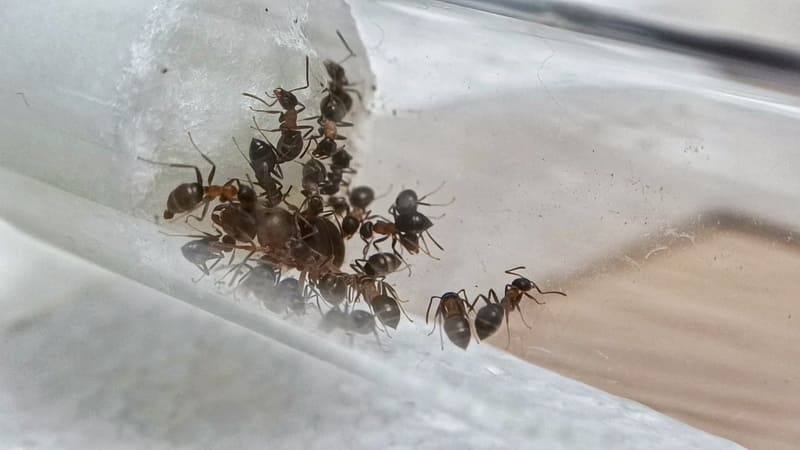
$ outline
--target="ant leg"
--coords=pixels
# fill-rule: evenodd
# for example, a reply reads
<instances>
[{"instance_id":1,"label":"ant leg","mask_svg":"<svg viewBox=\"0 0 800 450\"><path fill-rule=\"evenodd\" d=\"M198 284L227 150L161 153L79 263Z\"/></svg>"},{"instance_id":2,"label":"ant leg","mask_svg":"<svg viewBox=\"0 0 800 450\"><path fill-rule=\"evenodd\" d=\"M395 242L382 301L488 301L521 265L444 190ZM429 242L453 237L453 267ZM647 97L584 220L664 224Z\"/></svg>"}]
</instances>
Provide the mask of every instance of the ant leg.
<instances>
[{"instance_id":1,"label":"ant leg","mask_svg":"<svg viewBox=\"0 0 800 450\"><path fill-rule=\"evenodd\" d=\"M546 302L540 301L536 298L530 294L526 292L523 292L523 295L533 300L534 300L534 302L540 305L542 305L546 304Z\"/></svg>"},{"instance_id":2,"label":"ant leg","mask_svg":"<svg viewBox=\"0 0 800 450\"><path fill-rule=\"evenodd\" d=\"M348 60L350 58L356 56L356 55L347 43L339 30L337 28L336 33L337 35L347 50L348 50L349 54L346 58L339 62L339 64L341 64Z\"/></svg>"},{"instance_id":3,"label":"ant leg","mask_svg":"<svg viewBox=\"0 0 800 450\"><path fill-rule=\"evenodd\" d=\"M489 303L489 302L487 298L484 294L479 294L475 299L471 305L469 305L469 312L473 312L474 310L474 306L477 304L478 300L483 299L488 305Z\"/></svg>"},{"instance_id":4,"label":"ant leg","mask_svg":"<svg viewBox=\"0 0 800 450\"><path fill-rule=\"evenodd\" d=\"M522 312L520 307L518 305L517 309L519 313L523 323L528 329L532 329L532 326L528 324Z\"/></svg>"},{"instance_id":5,"label":"ant leg","mask_svg":"<svg viewBox=\"0 0 800 450\"><path fill-rule=\"evenodd\" d=\"M252 249L245 258L242 262L236 265L230 269L217 281L220 282L233 272L236 271L233 278L229 284L229 286L232 286L241 267L241 266L246 265L246 263L249 259L258 249Z\"/></svg>"},{"instance_id":6,"label":"ant leg","mask_svg":"<svg viewBox=\"0 0 800 450\"><path fill-rule=\"evenodd\" d=\"M389 236L390 235L387 235L379 239L375 240L372 241L372 244L376 251L380 252L380 250L378 246L376 245L379 243L388 240Z\"/></svg>"},{"instance_id":7,"label":"ant leg","mask_svg":"<svg viewBox=\"0 0 800 450\"><path fill-rule=\"evenodd\" d=\"M305 129L309 130L308 131L304 133L302 138L305 139L306 139L311 132L313 132L314 128L313 126L298 126L294 129L298 130Z\"/></svg>"},{"instance_id":8,"label":"ant leg","mask_svg":"<svg viewBox=\"0 0 800 450\"><path fill-rule=\"evenodd\" d=\"M304 86L292 89L288 92L293 92L299 90L307 89L309 86L309 58L307 55L305 59L306 67L306 83ZM305 109L305 107L302 108Z\"/></svg>"},{"instance_id":9,"label":"ant leg","mask_svg":"<svg viewBox=\"0 0 800 450\"><path fill-rule=\"evenodd\" d=\"M185 168L194 169L196 173L197 180L197 184L203 187L203 182L202 175L198 167L196 166L186 164L174 163L167 163L155 161L141 157L137 157L137 159L151 164L159 165L176 168Z\"/></svg>"},{"instance_id":10,"label":"ant leg","mask_svg":"<svg viewBox=\"0 0 800 450\"><path fill-rule=\"evenodd\" d=\"M212 167L211 171L209 172L207 185L211 185L216 171L216 166L211 159L202 152L198 147L192 137L191 133L187 131L187 134L192 145L195 149ZM202 186L202 183L199 184Z\"/></svg>"},{"instance_id":11,"label":"ant leg","mask_svg":"<svg viewBox=\"0 0 800 450\"><path fill-rule=\"evenodd\" d=\"M438 308L434 316L433 321L433 327L429 333L427 335L429 336L433 334L436 328L438 323L438 319L440 315L440 312ZM426 324L427 322L427 317L426 319ZM441 325L439 328L441 329Z\"/></svg>"},{"instance_id":12,"label":"ant leg","mask_svg":"<svg viewBox=\"0 0 800 450\"><path fill-rule=\"evenodd\" d=\"M443 337L443 332L442 330L443 326L441 326L439 327L440 333L440 346L442 351L444 350Z\"/></svg>"},{"instance_id":13,"label":"ant leg","mask_svg":"<svg viewBox=\"0 0 800 450\"><path fill-rule=\"evenodd\" d=\"M543 295L550 294L558 294L563 296L567 296L567 294L563 292L559 291L543 291L539 288L537 284L531 280L529 280L534 288L541 294Z\"/></svg>"},{"instance_id":14,"label":"ant leg","mask_svg":"<svg viewBox=\"0 0 800 450\"><path fill-rule=\"evenodd\" d=\"M274 146L269 139L264 133L264 128L263 130L257 122L255 116L252 116L252 120L254 124L254 127L250 127L258 131L259 133L264 139L270 147L274 148ZM266 130L267 131L272 131L270 130Z\"/></svg>"},{"instance_id":15,"label":"ant leg","mask_svg":"<svg viewBox=\"0 0 800 450\"><path fill-rule=\"evenodd\" d=\"M429 315L432 304L434 299L438 299L437 298L441 300L441 297L435 296L434 296L430 298L430 299L426 314L426 323L430 322L429 321ZM436 315L437 317L438 315L438 311Z\"/></svg>"},{"instance_id":16,"label":"ant leg","mask_svg":"<svg viewBox=\"0 0 800 450\"><path fill-rule=\"evenodd\" d=\"M204 205L204 206L200 216L190 215L192 214L186 216L185 223L189 224L188 220L190 219L188 218L194 218L197 222L202 222L206 215L210 204L211 199L210 199L203 201Z\"/></svg>"},{"instance_id":17,"label":"ant leg","mask_svg":"<svg viewBox=\"0 0 800 450\"><path fill-rule=\"evenodd\" d=\"M347 92L349 92L353 93L357 96L362 107L365 107L365 102L364 104L363 98L360 92L354 88L350 87L343 87L342 89Z\"/></svg>"},{"instance_id":18,"label":"ant leg","mask_svg":"<svg viewBox=\"0 0 800 450\"><path fill-rule=\"evenodd\" d=\"M444 251L444 249L433 237L430 233L429 231L426 231L427 236L431 239L436 246L441 250Z\"/></svg>"},{"instance_id":19,"label":"ant leg","mask_svg":"<svg viewBox=\"0 0 800 450\"><path fill-rule=\"evenodd\" d=\"M460 297L462 293L464 295L463 299L467 304L468 302L468 300L467 295L465 289L462 288L462 289L457 292L456 294Z\"/></svg>"},{"instance_id":20,"label":"ant leg","mask_svg":"<svg viewBox=\"0 0 800 450\"><path fill-rule=\"evenodd\" d=\"M256 100L264 104L269 107L270 107L274 106L277 102L279 100L275 99L272 103L270 103L263 99L255 95L247 93L242 93L242 95ZM260 112L279 113L283 111L267 111L261 110L257 112ZM253 109L252 106L251 109Z\"/></svg>"},{"instance_id":21,"label":"ant leg","mask_svg":"<svg viewBox=\"0 0 800 450\"><path fill-rule=\"evenodd\" d=\"M522 278L527 278L523 275L518 273L515 273L515 271L520 270L524 270L527 268L524 266L518 266L513 268L512 268L505 271L506 274L513 275Z\"/></svg>"},{"instance_id":22,"label":"ant leg","mask_svg":"<svg viewBox=\"0 0 800 450\"><path fill-rule=\"evenodd\" d=\"M233 141L237 149L241 155L250 166L255 172L255 167L252 162L244 153L238 143L234 136L233 138L232 136L232 141ZM249 179L249 175L247 175L248 181L250 181L251 187L252 187L253 182Z\"/></svg>"},{"instance_id":23,"label":"ant leg","mask_svg":"<svg viewBox=\"0 0 800 450\"><path fill-rule=\"evenodd\" d=\"M510 347L510 339L511 333L510 335L509 315L507 311L506 310L504 314L505 316L506 325L507 331L507 343L505 348L507 351Z\"/></svg>"}]
</instances>

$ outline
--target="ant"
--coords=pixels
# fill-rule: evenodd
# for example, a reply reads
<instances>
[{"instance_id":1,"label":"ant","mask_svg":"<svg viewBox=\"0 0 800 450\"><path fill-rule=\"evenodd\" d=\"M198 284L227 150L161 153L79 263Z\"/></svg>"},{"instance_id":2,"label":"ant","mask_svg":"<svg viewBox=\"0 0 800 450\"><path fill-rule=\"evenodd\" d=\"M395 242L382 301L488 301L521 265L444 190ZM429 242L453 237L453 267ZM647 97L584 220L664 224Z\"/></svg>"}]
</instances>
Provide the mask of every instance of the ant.
<instances>
[{"instance_id":1,"label":"ant","mask_svg":"<svg viewBox=\"0 0 800 450\"><path fill-rule=\"evenodd\" d=\"M434 328L427 334L430 335L435 331L438 319L440 334L440 338L442 349L444 349L442 334L443 327L452 343L463 349L466 349L471 339L471 329L467 309L468 302L466 291L462 288L458 293L448 292L440 296L433 296L430 300L426 315L426 324L428 321L431 307L433 303L434 299L439 299L434 318Z\"/></svg>"},{"instance_id":2,"label":"ant","mask_svg":"<svg viewBox=\"0 0 800 450\"><path fill-rule=\"evenodd\" d=\"M320 126L318 129L318 136L314 136L307 142L306 152L310 146L312 141L316 143L315 149L312 153L312 157L319 159L325 159L330 157L335 154L340 150L335 142L338 140L345 140L346 137L339 135L337 125L343 127L349 127L354 124L345 122L337 123L331 120L319 117L318 122Z\"/></svg>"},{"instance_id":3,"label":"ant","mask_svg":"<svg viewBox=\"0 0 800 450\"><path fill-rule=\"evenodd\" d=\"M543 291L531 280L514 271L525 270L525 266L519 266L505 271L504 273L518 277L505 286L503 298L499 300L494 290L490 288L488 295L480 294L470 306L472 312L478 300L483 299L486 305L478 310L475 320L475 327L479 338L483 340L494 334L501 326L504 319L506 320L507 336L507 349L510 345L510 339L509 314L516 309L526 327L531 328L525 319L519 306L524 295L540 305L546 304L533 297L529 292L534 289L541 295L554 294L566 296L565 292L557 291Z\"/></svg>"},{"instance_id":4,"label":"ant","mask_svg":"<svg viewBox=\"0 0 800 450\"><path fill-rule=\"evenodd\" d=\"M359 310L341 311L338 306L329 310L324 316L320 326L324 331L329 332L337 328L341 329L346 331L350 337L352 345L352 337L353 333L364 335L373 333L378 344L382 349L382 345L377 330L377 326L375 320L375 315L365 310Z\"/></svg>"},{"instance_id":5,"label":"ant","mask_svg":"<svg viewBox=\"0 0 800 450\"><path fill-rule=\"evenodd\" d=\"M367 186L359 186L349 191L348 199L339 200L340 204L343 204L342 208L345 208L346 214L342 221L342 232L344 237L348 239L358 232L363 222L379 216L371 216L371 212L366 210L376 198L380 198L386 195L391 191L392 187L390 186L388 191L380 196L376 197L373 189ZM333 206L335 212L338 214L340 210L336 210L336 206ZM334 197L328 198L330 203ZM370 233L366 240L372 235Z\"/></svg>"},{"instance_id":6,"label":"ant","mask_svg":"<svg viewBox=\"0 0 800 450\"><path fill-rule=\"evenodd\" d=\"M236 289L235 294L237 298L242 297L248 297L258 299L262 306L276 313L281 313L279 306L274 303L275 295L275 289L280 278L281 272L279 268L262 260L254 267L248 267L249 271L241 280Z\"/></svg>"},{"instance_id":7,"label":"ant","mask_svg":"<svg viewBox=\"0 0 800 450\"><path fill-rule=\"evenodd\" d=\"M252 111L274 114L279 114L279 128L265 131L273 132L277 131L281 132L281 137L278 142L277 151L279 162L286 162L302 156L307 149L303 149L304 139L314 130L313 126L297 124L299 113L305 110L305 105L303 105L292 92L309 88L309 59L306 55L306 85L289 90L278 88L273 90L274 97L266 93L267 97L274 98L272 103L252 94L243 93L243 95L254 99L263 103L270 108L278 102L283 110L261 110L250 107ZM300 130L309 130L304 133ZM257 126L258 131L263 131Z\"/></svg>"},{"instance_id":8,"label":"ant","mask_svg":"<svg viewBox=\"0 0 800 450\"><path fill-rule=\"evenodd\" d=\"M212 184L216 169L214 162L200 150L194 141L190 132L187 132L190 142L195 149L212 167L208 175L207 185L204 185L201 172L197 166L178 163L169 163L159 162L140 157L136 158L152 164L176 168L187 168L194 169L196 176L196 183L182 183L171 191L167 200L167 207L163 213L163 217L168 220L173 218L177 214L194 211L202 202L204 206L201 216L191 216L200 221L205 217L209 204L213 199L218 198L222 201L231 201L236 199L238 190L233 184L235 180L230 180L221 186Z\"/></svg>"},{"instance_id":9,"label":"ant","mask_svg":"<svg viewBox=\"0 0 800 450\"><path fill-rule=\"evenodd\" d=\"M312 297L316 297L319 309L319 296L314 290L312 286L308 284L303 285L297 278L289 277L281 280L277 285L275 289L275 300L284 308L297 315L304 315L309 301Z\"/></svg>"},{"instance_id":10,"label":"ant","mask_svg":"<svg viewBox=\"0 0 800 450\"><path fill-rule=\"evenodd\" d=\"M219 241L222 233L215 235L199 230L203 235L189 235L162 233L171 236L197 238L187 242L181 246L181 252L184 258L198 268L202 273L201 278L191 280L196 283L200 281L204 276L210 276L210 273L224 257L224 250L214 245ZM208 265L209 261L213 261L210 267Z\"/></svg>"},{"instance_id":11,"label":"ant","mask_svg":"<svg viewBox=\"0 0 800 450\"><path fill-rule=\"evenodd\" d=\"M358 91L349 87L350 84L344 69L341 65L350 58L356 56L345 40L340 31L335 32L349 53L347 57L337 63L331 60L325 60L323 63L330 78L327 88L322 91L329 93L321 100L320 107L320 111L323 118L339 123L351 109L353 101L348 92L354 92L363 104L363 99Z\"/></svg>"},{"instance_id":12,"label":"ant","mask_svg":"<svg viewBox=\"0 0 800 450\"><path fill-rule=\"evenodd\" d=\"M266 198L267 207L274 207L281 203L289 194L291 187L284 193L282 183L272 176L273 169L268 156L253 160L249 159L244 153L235 138L231 138L240 154L248 163L253 170L258 184L265 192L260 194ZM259 142L256 146L255 155L259 155L263 148L260 143L265 143L274 150L274 147L268 142L252 139L251 144L250 155L254 156L253 141ZM255 206L255 198L251 203ZM280 167L276 165L273 167L278 167L278 172ZM249 197L250 192L246 193ZM267 155L270 153L265 151Z\"/></svg>"}]
</instances>

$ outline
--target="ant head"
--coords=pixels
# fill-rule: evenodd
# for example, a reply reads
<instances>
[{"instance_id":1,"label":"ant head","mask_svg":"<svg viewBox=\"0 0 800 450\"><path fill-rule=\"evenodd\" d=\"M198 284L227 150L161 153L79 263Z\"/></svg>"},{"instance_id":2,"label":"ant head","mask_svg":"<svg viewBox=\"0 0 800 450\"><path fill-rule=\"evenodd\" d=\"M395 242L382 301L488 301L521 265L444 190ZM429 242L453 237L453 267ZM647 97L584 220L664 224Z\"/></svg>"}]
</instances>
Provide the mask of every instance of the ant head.
<instances>
[{"instance_id":1,"label":"ant head","mask_svg":"<svg viewBox=\"0 0 800 450\"><path fill-rule=\"evenodd\" d=\"M277 88L272 91L275 97L283 109L288 110L294 109L299 103L298 99L292 92L285 90L281 88Z\"/></svg>"},{"instance_id":2,"label":"ant head","mask_svg":"<svg viewBox=\"0 0 800 450\"><path fill-rule=\"evenodd\" d=\"M396 198L395 205L395 210L398 215L412 214L417 211L418 197L415 191L410 189L407 189L400 192Z\"/></svg>"},{"instance_id":3,"label":"ant head","mask_svg":"<svg viewBox=\"0 0 800 450\"><path fill-rule=\"evenodd\" d=\"M328 74L328 75L334 83L345 85L349 84L344 68L339 64L331 60L325 60L323 63Z\"/></svg>"},{"instance_id":4,"label":"ant head","mask_svg":"<svg viewBox=\"0 0 800 450\"><path fill-rule=\"evenodd\" d=\"M255 204L257 196L254 189L249 186L245 185L240 185L238 192L238 200L243 204Z\"/></svg>"},{"instance_id":5,"label":"ant head","mask_svg":"<svg viewBox=\"0 0 800 450\"><path fill-rule=\"evenodd\" d=\"M359 208L363 210L366 210L375 198L375 194L373 189L367 186L358 186L350 191L349 197L349 201L352 206Z\"/></svg>"},{"instance_id":6,"label":"ant head","mask_svg":"<svg viewBox=\"0 0 800 450\"><path fill-rule=\"evenodd\" d=\"M350 163L352 159L352 155L343 148L337 152L332 155L332 164L340 168L349 168ZM374 192L373 197L374 199Z\"/></svg>"},{"instance_id":7,"label":"ant head","mask_svg":"<svg viewBox=\"0 0 800 450\"><path fill-rule=\"evenodd\" d=\"M324 201L320 195L314 194L308 198L307 210L312 214L316 215L322 212L324 208Z\"/></svg>"},{"instance_id":8,"label":"ant head","mask_svg":"<svg viewBox=\"0 0 800 450\"><path fill-rule=\"evenodd\" d=\"M513 280L512 285L521 291L526 292L531 290L533 286L530 280L526 278L515 278L517 279Z\"/></svg>"},{"instance_id":9,"label":"ant head","mask_svg":"<svg viewBox=\"0 0 800 450\"><path fill-rule=\"evenodd\" d=\"M350 237L358 231L360 225L359 221L354 216L348 215L343 218L341 224L342 233L344 237Z\"/></svg>"},{"instance_id":10,"label":"ant head","mask_svg":"<svg viewBox=\"0 0 800 450\"><path fill-rule=\"evenodd\" d=\"M361 237L365 239L369 239L373 234L373 230L374 226L373 222L369 221L364 221L361 225L359 230Z\"/></svg>"}]
</instances>

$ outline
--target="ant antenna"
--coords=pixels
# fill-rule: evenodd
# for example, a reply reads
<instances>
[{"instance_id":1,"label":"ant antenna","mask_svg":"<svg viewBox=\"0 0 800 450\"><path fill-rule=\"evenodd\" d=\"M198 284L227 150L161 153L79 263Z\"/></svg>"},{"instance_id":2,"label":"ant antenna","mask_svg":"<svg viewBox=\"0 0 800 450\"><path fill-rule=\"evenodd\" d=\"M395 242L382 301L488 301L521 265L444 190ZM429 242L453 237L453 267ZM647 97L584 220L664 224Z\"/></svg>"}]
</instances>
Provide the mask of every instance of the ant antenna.
<instances>
[{"instance_id":1,"label":"ant antenna","mask_svg":"<svg viewBox=\"0 0 800 450\"><path fill-rule=\"evenodd\" d=\"M252 119L254 123L255 127L251 127L258 131L259 133L264 139L271 147L275 147L274 146L270 141L266 135L263 133L264 129L260 128L255 117L256 116L252 116Z\"/></svg>"},{"instance_id":2,"label":"ant antenna","mask_svg":"<svg viewBox=\"0 0 800 450\"><path fill-rule=\"evenodd\" d=\"M341 64L348 60L349 58L353 57L357 56L356 55L350 47L339 30L337 28L336 33L337 35L347 50L348 50L349 54L346 58L339 62L339 64Z\"/></svg>"},{"instance_id":3,"label":"ant antenna","mask_svg":"<svg viewBox=\"0 0 800 450\"><path fill-rule=\"evenodd\" d=\"M195 150L207 161L210 165L215 166L213 162L199 149L192 136L190 131L187 131L187 134L190 141Z\"/></svg>"},{"instance_id":4,"label":"ant antenna","mask_svg":"<svg viewBox=\"0 0 800 450\"><path fill-rule=\"evenodd\" d=\"M263 99L253 94L247 93L242 93L242 95L256 100L264 104L268 107L270 107L274 106L277 101L277 100L271 103L270 103ZM251 106L250 109L255 112L268 112L270 111L256 109ZM266 96L270 98L274 98L276 97L271 96L268 92L265 92Z\"/></svg>"},{"instance_id":5,"label":"ant antenna","mask_svg":"<svg viewBox=\"0 0 800 450\"><path fill-rule=\"evenodd\" d=\"M235 137L232 137L233 142L239 152L245 160L246 161L252 166L252 162L249 159L244 153L240 147ZM250 181L249 174L246 174L247 177L251 184L252 186L252 181Z\"/></svg>"}]
</instances>

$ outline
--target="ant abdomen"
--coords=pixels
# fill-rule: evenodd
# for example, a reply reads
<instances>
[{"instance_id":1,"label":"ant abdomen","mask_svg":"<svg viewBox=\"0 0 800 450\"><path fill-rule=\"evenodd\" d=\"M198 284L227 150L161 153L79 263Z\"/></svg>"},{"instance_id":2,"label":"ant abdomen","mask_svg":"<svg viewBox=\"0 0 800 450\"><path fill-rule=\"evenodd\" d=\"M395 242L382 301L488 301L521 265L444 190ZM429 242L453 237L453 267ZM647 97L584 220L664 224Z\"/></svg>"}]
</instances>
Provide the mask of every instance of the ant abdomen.
<instances>
[{"instance_id":1,"label":"ant abdomen","mask_svg":"<svg viewBox=\"0 0 800 450\"><path fill-rule=\"evenodd\" d=\"M396 300L389 296L384 294L376 295L371 301L370 304L376 316L383 324L392 328L392 329L396 329L399 323L401 315L401 310Z\"/></svg>"},{"instance_id":2,"label":"ant abdomen","mask_svg":"<svg viewBox=\"0 0 800 450\"><path fill-rule=\"evenodd\" d=\"M504 308L499 303L491 303L493 304L488 304L479 309L475 318L475 326L477 334L480 340L483 340L489 337L498 331L502 324L505 314Z\"/></svg>"},{"instance_id":3,"label":"ant abdomen","mask_svg":"<svg viewBox=\"0 0 800 450\"><path fill-rule=\"evenodd\" d=\"M454 315L445 319L443 326L446 334L453 344L463 349L468 347L471 337L471 331L469 321L465 316L459 315Z\"/></svg>"},{"instance_id":4,"label":"ant abdomen","mask_svg":"<svg viewBox=\"0 0 800 450\"><path fill-rule=\"evenodd\" d=\"M202 186L195 183L183 183L175 188L169 195L167 201L167 208L164 212L164 218L169 219L180 213L191 211L202 201L204 194Z\"/></svg>"}]
</instances>

